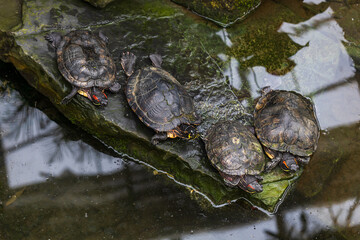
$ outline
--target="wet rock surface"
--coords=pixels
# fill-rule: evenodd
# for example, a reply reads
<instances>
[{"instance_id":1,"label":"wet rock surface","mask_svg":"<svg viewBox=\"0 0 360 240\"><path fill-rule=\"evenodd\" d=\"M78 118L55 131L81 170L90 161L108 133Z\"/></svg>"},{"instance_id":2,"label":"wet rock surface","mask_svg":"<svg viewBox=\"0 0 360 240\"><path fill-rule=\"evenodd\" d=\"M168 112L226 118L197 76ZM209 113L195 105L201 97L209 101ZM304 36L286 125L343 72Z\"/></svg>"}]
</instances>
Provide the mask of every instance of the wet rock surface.
<instances>
[{"instance_id":1,"label":"wet rock surface","mask_svg":"<svg viewBox=\"0 0 360 240\"><path fill-rule=\"evenodd\" d=\"M3 50L0 57L4 61L11 62L35 89L45 96L71 121L116 150L144 162L149 165L210 198L214 205L221 205L243 197L266 210L274 211L278 205L282 196L301 173L301 171L294 175L285 174L279 168L264 176L264 190L261 194L248 195L240 190L226 187L217 173L211 166L204 151L204 146L201 139L189 141L178 139L168 140L156 146L150 145L150 139L154 132L143 124L131 110L122 91L118 94L109 94L109 105L105 108L96 108L87 99L78 95L67 105L60 105L60 100L70 92L71 86L60 74L57 68L54 49L45 41L44 36L53 31L64 33L77 29L101 31L109 38L109 49L116 63L118 81L125 87L126 77L120 66L120 56L125 51L132 51L138 58L136 68L151 64L148 55L152 53L159 53L163 58L163 68L169 72L183 84L194 98L196 108L203 121L199 128L202 138L206 138L207 129L218 120L238 120L246 124L252 125L252 98L246 94L246 88L238 89L230 87L226 71L230 60L222 57L229 49L226 40L223 36L224 31L203 20L197 20L184 12L182 8L170 2L161 0L153 1L137 1L137 5L129 1L117 1L100 10L89 6L86 2L68 0L59 2L39 0L27 0L22 3L22 25L9 31L3 29L0 36L0 43ZM234 29L229 31L232 39L242 31ZM271 48L272 45L267 45L253 51L262 51L262 48ZM290 43L290 37L283 40ZM250 53L244 53L244 57Z\"/></svg>"},{"instance_id":2,"label":"wet rock surface","mask_svg":"<svg viewBox=\"0 0 360 240\"><path fill-rule=\"evenodd\" d=\"M115 0L85 0L83 1L88 2L92 5L99 8L103 8L107 6L110 3L114 1Z\"/></svg>"}]
</instances>

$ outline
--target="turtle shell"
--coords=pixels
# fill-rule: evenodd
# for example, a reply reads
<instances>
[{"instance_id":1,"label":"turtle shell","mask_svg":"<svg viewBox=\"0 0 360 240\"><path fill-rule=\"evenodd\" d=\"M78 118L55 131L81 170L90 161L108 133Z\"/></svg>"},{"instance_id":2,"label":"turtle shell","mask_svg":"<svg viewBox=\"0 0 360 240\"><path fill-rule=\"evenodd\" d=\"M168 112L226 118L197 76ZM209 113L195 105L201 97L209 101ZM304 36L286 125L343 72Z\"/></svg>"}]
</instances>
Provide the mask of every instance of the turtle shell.
<instances>
[{"instance_id":1,"label":"turtle shell","mask_svg":"<svg viewBox=\"0 0 360 240\"><path fill-rule=\"evenodd\" d=\"M106 45L106 42L97 35L88 31L72 31L63 37L57 48L57 61L59 70L64 77L68 81L73 85L80 88L96 87L107 88L114 84L115 81L116 69L113 59L111 57Z\"/></svg>"},{"instance_id":2,"label":"turtle shell","mask_svg":"<svg viewBox=\"0 0 360 240\"><path fill-rule=\"evenodd\" d=\"M254 118L255 131L259 140L265 147L282 152L289 152L295 155L302 156L309 156L316 150L318 139L320 134L319 127L312 102L300 94L291 91L275 90L267 93L261 97L255 107Z\"/></svg>"},{"instance_id":3,"label":"turtle shell","mask_svg":"<svg viewBox=\"0 0 360 240\"><path fill-rule=\"evenodd\" d=\"M184 88L170 73L160 68L151 66L138 70L129 77L126 89L126 93L127 99L131 108L146 125L158 132L166 132L171 130L182 124L199 124L199 119L195 112L193 101Z\"/></svg>"},{"instance_id":4,"label":"turtle shell","mask_svg":"<svg viewBox=\"0 0 360 240\"><path fill-rule=\"evenodd\" d=\"M219 171L229 175L238 176L246 174L253 175L259 175L264 169L265 163L265 159L262 147L258 140L248 127L243 125L239 122L229 121L222 121L217 123L209 129L206 139L206 143L205 145L208 157L215 168Z\"/></svg>"}]
</instances>

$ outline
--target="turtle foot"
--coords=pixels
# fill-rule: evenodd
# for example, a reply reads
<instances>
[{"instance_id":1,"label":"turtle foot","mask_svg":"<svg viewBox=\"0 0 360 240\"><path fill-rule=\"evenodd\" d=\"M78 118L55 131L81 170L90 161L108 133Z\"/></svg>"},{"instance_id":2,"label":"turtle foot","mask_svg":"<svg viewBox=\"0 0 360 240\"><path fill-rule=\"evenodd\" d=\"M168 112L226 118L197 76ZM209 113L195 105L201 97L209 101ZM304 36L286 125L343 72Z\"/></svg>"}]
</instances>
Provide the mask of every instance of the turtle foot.
<instances>
[{"instance_id":1,"label":"turtle foot","mask_svg":"<svg viewBox=\"0 0 360 240\"><path fill-rule=\"evenodd\" d=\"M115 93L119 92L121 88L121 85L118 83L114 83L109 89L110 92Z\"/></svg>"},{"instance_id":2,"label":"turtle foot","mask_svg":"<svg viewBox=\"0 0 360 240\"><path fill-rule=\"evenodd\" d=\"M127 76L131 76L133 74L136 60L136 57L133 53L129 52L123 53L121 59L121 64Z\"/></svg>"},{"instance_id":3,"label":"turtle foot","mask_svg":"<svg viewBox=\"0 0 360 240\"><path fill-rule=\"evenodd\" d=\"M161 68L162 61L162 57L158 54L151 54L149 57L152 62L153 66L156 67Z\"/></svg>"},{"instance_id":4,"label":"turtle foot","mask_svg":"<svg viewBox=\"0 0 360 240\"><path fill-rule=\"evenodd\" d=\"M72 99L67 96L63 98L61 102L61 104L65 104L64 105L68 104L71 100Z\"/></svg>"},{"instance_id":5,"label":"turtle foot","mask_svg":"<svg viewBox=\"0 0 360 240\"><path fill-rule=\"evenodd\" d=\"M167 134L166 132L164 133L158 133L154 135L151 139L151 143L154 145L157 145L159 142L167 139Z\"/></svg>"},{"instance_id":6,"label":"turtle foot","mask_svg":"<svg viewBox=\"0 0 360 240\"><path fill-rule=\"evenodd\" d=\"M51 33L50 33L44 36L45 40L46 40L51 43L51 44L54 48L58 48L57 47L61 41L62 40L62 36L58 33L55 32Z\"/></svg>"}]
</instances>

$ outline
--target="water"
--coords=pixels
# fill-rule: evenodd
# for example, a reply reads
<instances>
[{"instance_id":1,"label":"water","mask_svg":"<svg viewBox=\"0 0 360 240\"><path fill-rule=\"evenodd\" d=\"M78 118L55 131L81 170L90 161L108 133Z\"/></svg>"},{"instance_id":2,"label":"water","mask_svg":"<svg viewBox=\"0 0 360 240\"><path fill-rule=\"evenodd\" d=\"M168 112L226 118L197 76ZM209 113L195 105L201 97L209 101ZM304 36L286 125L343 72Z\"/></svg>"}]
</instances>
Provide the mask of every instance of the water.
<instances>
[{"instance_id":1,"label":"water","mask_svg":"<svg viewBox=\"0 0 360 240\"><path fill-rule=\"evenodd\" d=\"M31 89L11 66L1 63L0 132L0 239L360 239L360 174L360 134L360 74L355 69L353 61L345 49L344 31L335 19L331 18L332 9L328 8L296 25L285 21L277 31L290 36L296 50L290 58L294 65L278 56L274 65L267 62L261 65L260 57L250 56L257 65L243 67L249 63L228 51L219 52L218 58L225 62L223 73L236 96L245 108L251 108L254 99L259 96L258 89L262 86L299 91L314 101L322 132L317 150L297 183L273 216L237 202L221 208L212 208L207 201L191 190L177 184L165 175L105 146L95 138L70 123L44 98ZM238 47L237 31L236 27L228 29L218 29L217 34L229 49ZM279 69L278 65L284 65L280 73L272 69Z\"/></svg>"}]
</instances>

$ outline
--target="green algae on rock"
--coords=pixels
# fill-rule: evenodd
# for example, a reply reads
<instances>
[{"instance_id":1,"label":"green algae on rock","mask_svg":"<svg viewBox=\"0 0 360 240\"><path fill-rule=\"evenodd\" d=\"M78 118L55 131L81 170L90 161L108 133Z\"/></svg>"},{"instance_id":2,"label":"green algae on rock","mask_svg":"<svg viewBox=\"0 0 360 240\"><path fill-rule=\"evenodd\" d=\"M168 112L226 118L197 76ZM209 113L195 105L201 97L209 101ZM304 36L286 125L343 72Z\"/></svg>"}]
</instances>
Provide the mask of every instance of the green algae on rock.
<instances>
[{"instance_id":1,"label":"green algae on rock","mask_svg":"<svg viewBox=\"0 0 360 240\"><path fill-rule=\"evenodd\" d=\"M260 5L261 0L171 0L191 10L197 14L210 20L223 27L227 27L239 20L243 19L249 13Z\"/></svg>"},{"instance_id":2,"label":"green algae on rock","mask_svg":"<svg viewBox=\"0 0 360 240\"><path fill-rule=\"evenodd\" d=\"M104 9L96 9L83 2L67 0L55 3L41 0L24 0L22 4L23 11L22 20L22 28L9 32L2 32L0 36L1 48L5 50L0 56L2 60L13 63L18 70L35 89L48 98L65 117L116 150L122 152L163 173L206 197L217 207L242 198L269 211L275 210L286 191L296 179L298 175L286 175L280 171L275 171L264 175L264 192L251 196L236 189L226 187L221 178L212 167L203 149L203 144L199 139L190 141L178 140L169 140L156 146L149 144L153 131L140 122L129 107L124 94L109 95L109 105L103 109L94 107L83 97L77 96L66 106L60 104L61 99L70 91L71 86L61 76L57 68L54 51L43 37L51 31L66 33L74 29L83 29L97 31L102 30L109 39L108 47L115 60L118 81L124 85L126 78L120 66L119 55L125 51L131 51L139 57L137 67L149 65L148 54L157 53L164 57L163 67L183 84L194 98L196 107L204 122L199 128L203 137L209 126L219 120L225 119L232 120L237 119L251 125L251 113L243 107L227 83L222 69L226 64L218 56L226 51L228 47L219 34L219 29L203 22L195 20L174 4L164 0L153 1L139 0L137 5L133 5L131 0L116 1Z\"/></svg>"},{"instance_id":3,"label":"green algae on rock","mask_svg":"<svg viewBox=\"0 0 360 240\"><path fill-rule=\"evenodd\" d=\"M114 1L115 0L83 0L87 2L88 2L92 5L99 8L103 8L107 6L110 3Z\"/></svg>"},{"instance_id":4,"label":"green algae on rock","mask_svg":"<svg viewBox=\"0 0 360 240\"><path fill-rule=\"evenodd\" d=\"M262 4L253 15L251 19L247 19L240 25L236 28L228 29L228 34L232 44L231 48L227 48L228 55L234 57L240 61L240 68L245 69L250 67L261 66L265 67L268 72L275 75L283 75L290 71L296 64L289 58L295 54L302 46L292 41L288 35L284 33L279 33L278 30L283 22L298 22L304 20L292 11L292 10L280 4L269 1Z\"/></svg>"}]
</instances>

